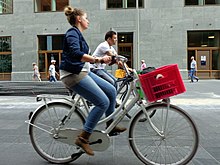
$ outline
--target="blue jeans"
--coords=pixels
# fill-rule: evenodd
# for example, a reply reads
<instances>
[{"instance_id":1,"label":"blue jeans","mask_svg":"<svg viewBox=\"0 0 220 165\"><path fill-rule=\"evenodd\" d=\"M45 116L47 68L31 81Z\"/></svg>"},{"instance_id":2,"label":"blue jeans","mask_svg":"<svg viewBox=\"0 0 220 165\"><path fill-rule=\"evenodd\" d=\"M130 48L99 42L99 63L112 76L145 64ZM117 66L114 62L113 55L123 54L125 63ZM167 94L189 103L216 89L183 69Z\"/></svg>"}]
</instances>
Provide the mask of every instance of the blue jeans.
<instances>
[{"instance_id":1,"label":"blue jeans","mask_svg":"<svg viewBox=\"0 0 220 165\"><path fill-rule=\"evenodd\" d=\"M48 81L52 82L56 82L57 81L56 77L51 75L50 78L50 80Z\"/></svg>"},{"instance_id":2,"label":"blue jeans","mask_svg":"<svg viewBox=\"0 0 220 165\"><path fill-rule=\"evenodd\" d=\"M100 77L104 79L110 83L114 86L115 86L116 90L117 88L117 84L116 83L117 79L111 74L109 73L104 69L91 69L91 71Z\"/></svg>"},{"instance_id":3,"label":"blue jeans","mask_svg":"<svg viewBox=\"0 0 220 165\"><path fill-rule=\"evenodd\" d=\"M193 68L190 70L190 74L191 82L193 82L193 78L194 79L198 80L199 78L195 76L195 72L196 72L195 68Z\"/></svg>"},{"instance_id":4,"label":"blue jeans","mask_svg":"<svg viewBox=\"0 0 220 165\"><path fill-rule=\"evenodd\" d=\"M95 106L91 111L88 116L84 125L84 131L91 133L92 133L95 127L100 119L103 115L108 116L114 112L116 101L116 90L114 86L109 83L92 72L89 72L87 76L82 79L78 84L74 85L71 89L86 99L94 104Z\"/></svg>"}]
</instances>

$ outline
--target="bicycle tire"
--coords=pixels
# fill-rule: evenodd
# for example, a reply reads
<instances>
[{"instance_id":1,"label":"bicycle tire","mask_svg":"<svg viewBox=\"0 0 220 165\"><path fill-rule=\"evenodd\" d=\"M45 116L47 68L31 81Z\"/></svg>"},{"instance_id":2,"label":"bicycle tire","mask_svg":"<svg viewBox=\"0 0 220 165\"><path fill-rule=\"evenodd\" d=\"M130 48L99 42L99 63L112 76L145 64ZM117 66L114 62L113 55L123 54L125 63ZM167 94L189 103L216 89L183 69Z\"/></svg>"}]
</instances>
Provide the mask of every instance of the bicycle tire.
<instances>
[{"instance_id":1,"label":"bicycle tire","mask_svg":"<svg viewBox=\"0 0 220 165\"><path fill-rule=\"evenodd\" d=\"M71 106L67 104L58 102L56 103L51 103L47 104L48 108L45 105L38 109L33 115L30 121L30 125L29 130L31 142L36 152L43 158L51 163L62 164L68 163L73 161L80 157L82 155L76 154L73 156L74 153L78 152L78 150L76 146L71 145L59 142L54 136L54 133L59 124L64 117L66 115L67 115L71 108ZM85 120L82 114L80 113L78 108L77 107L71 116L68 121L62 128L74 128L81 129L83 128L83 124ZM36 127L36 126L40 127L48 131L48 132L46 132ZM53 134L51 135L48 133L49 132Z\"/></svg>"},{"instance_id":2,"label":"bicycle tire","mask_svg":"<svg viewBox=\"0 0 220 165\"><path fill-rule=\"evenodd\" d=\"M190 116L184 111L180 108L171 104L168 113L167 122L166 133L164 137L160 137L151 127L148 120L144 122L139 122L139 120L143 118L144 114L143 111L139 111L133 119L130 126L129 133L129 143L133 151L140 161L148 165L163 165L167 164L172 165L184 165L188 163L194 156L198 148L199 142L199 134L196 126L194 122ZM164 125L164 119L167 108L167 104L163 103L155 104L150 106L146 109L149 114L152 110L156 109L156 112L151 119L152 123L161 131Z\"/></svg>"}]
</instances>

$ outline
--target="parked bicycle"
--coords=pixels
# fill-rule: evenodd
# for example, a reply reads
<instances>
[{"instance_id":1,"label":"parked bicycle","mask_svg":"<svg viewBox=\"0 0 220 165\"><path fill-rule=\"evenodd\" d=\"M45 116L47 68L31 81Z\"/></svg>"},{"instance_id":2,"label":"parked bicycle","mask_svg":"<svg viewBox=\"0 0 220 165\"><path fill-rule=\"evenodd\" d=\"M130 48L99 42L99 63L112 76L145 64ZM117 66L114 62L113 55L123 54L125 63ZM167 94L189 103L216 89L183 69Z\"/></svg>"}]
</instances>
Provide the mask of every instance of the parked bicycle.
<instances>
[{"instance_id":1,"label":"parked bicycle","mask_svg":"<svg viewBox=\"0 0 220 165\"><path fill-rule=\"evenodd\" d=\"M101 131L97 130L92 133L90 140L90 145L94 151L105 151L110 145L110 136L108 135L111 131L124 117L135 104L139 104L139 108L135 113L130 121L128 132L128 140L131 148L140 161L148 165L160 164L183 165L187 164L194 156L198 148L199 140L199 135L195 123L188 113L182 109L174 105L170 104L170 97L177 94L183 93L185 90L181 77L178 77L178 70L177 65L171 65L159 68L145 75L138 75L134 69L133 74L133 79L130 83L127 94L119 107L115 112L106 118L102 118L98 124L105 123L114 117L114 122L106 129ZM85 152L74 144L74 140L80 132L85 120L87 113L79 106L78 102L85 104L79 95L78 99L72 100L71 97L46 95L41 95L37 97L43 99L45 103L37 108L27 122L29 125L29 131L31 142L35 150L41 157L50 162L60 164L68 163L77 159ZM144 92L146 100L141 99L136 87L140 81L141 88ZM121 56L116 57L125 64L127 59ZM129 100L130 95L133 91L135 94L133 98ZM143 122L139 121L144 118L147 119ZM149 115L156 111L152 117Z\"/></svg>"}]
</instances>

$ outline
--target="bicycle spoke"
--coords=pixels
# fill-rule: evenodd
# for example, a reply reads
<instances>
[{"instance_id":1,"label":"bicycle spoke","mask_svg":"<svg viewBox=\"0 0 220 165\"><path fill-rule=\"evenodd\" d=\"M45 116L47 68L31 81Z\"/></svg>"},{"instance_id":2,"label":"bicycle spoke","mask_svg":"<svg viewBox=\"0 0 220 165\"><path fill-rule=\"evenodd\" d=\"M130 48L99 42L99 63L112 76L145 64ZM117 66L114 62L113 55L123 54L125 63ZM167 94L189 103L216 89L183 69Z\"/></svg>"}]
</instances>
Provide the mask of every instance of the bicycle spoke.
<instances>
[{"instance_id":1,"label":"bicycle spoke","mask_svg":"<svg viewBox=\"0 0 220 165\"><path fill-rule=\"evenodd\" d=\"M77 155L74 157L72 157L73 153L79 152L78 151L78 150L75 146L67 144L68 143L63 143L57 140L58 137L59 139L59 131L62 125L62 129L75 128L82 128L82 126L84 122L84 118L79 114L77 110L75 110L71 116L65 124L59 125L61 124L61 120L70 112L71 107L66 104L62 104L56 103L54 104L48 105L48 107L44 106L36 112L32 118L30 126L30 133L31 141L35 150L36 150L38 154L48 161L55 163L62 164L70 162L78 158L81 155Z\"/></svg>"},{"instance_id":2,"label":"bicycle spoke","mask_svg":"<svg viewBox=\"0 0 220 165\"><path fill-rule=\"evenodd\" d=\"M129 142L134 152L140 160L146 164L163 164L161 165L170 164L185 164L191 160L195 153L198 147L198 133L194 124L190 117L184 112L176 107L172 106L169 110L167 115L166 105L162 104L156 105L151 108L147 108L147 112L153 111L151 110L156 108L156 112L151 119L152 124L162 133L161 137L151 126L148 120L141 122L138 121L144 117L142 110L135 117L131 124L131 127L129 133ZM165 133L162 131L166 127ZM167 116L167 121L165 120Z\"/></svg>"}]
</instances>

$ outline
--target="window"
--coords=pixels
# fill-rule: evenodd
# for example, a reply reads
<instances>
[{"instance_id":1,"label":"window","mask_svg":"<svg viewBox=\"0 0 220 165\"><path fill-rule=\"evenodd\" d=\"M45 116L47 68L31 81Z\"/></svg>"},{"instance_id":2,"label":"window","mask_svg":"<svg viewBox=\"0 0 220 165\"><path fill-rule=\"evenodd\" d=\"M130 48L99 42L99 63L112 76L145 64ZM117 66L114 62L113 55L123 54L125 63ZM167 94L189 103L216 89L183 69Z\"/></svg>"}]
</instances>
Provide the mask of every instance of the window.
<instances>
[{"instance_id":1,"label":"window","mask_svg":"<svg viewBox=\"0 0 220 165\"><path fill-rule=\"evenodd\" d=\"M220 54L219 50L213 50L212 55L212 70L220 70Z\"/></svg>"},{"instance_id":2,"label":"window","mask_svg":"<svg viewBox=\"0 0 220 165\"><path fill-rule=\"evenodd\" d=\"M185 0L185 5L198 5L198 3L199 5L198 0Z\"/></svg>"},{"instance_id":3,"label":"window","mask_svg":"<svg viewBox=\"0 0 220 165\"><path fill-rule=\"evenodd\" d=\"M35 12L39 12L52 11L63 11L64 7L69 5L69 0L34 0L35 2Z\"/></svg>"},{"instance_id":4,"label":"window","mask_svg":"<svg viewBox=\"0 0 220 165\"><path fill-rule=\"evenodd\" d=\"M0 52L11 52L11 37L0 37Z\"/></svg>"},{"instance_id":5,"label":"window","mask_svg":"<svg viewBox=\"0 0 220 165\"><path fill-rule=\"evenodd\" d=\"M189 32L188 33L188 47L219 47L219 31L191 31Z\"/></svg>"},{"instance_id":6,"label":"window","mask_svg":"<svg viewBox=\"0 0 220 165\"><path fill-rule=\"evenodd\" d=\"M39 44L39 50L49 50L47 51L54 50L62 50L63 46L63 43L64 35L40 35L38 36Z\"/></svg>"},{"instance_id":7,"label":"window","mask_svg":"<svg viewBox=\"0 0 220 165\"><path fill-rule=\"evenodd\" d=\"M205 0L205 4L208 4L206 5L211 4L220 4L220 1L216 0Z\"/></svg>"},{"instance_id":8,"label":"window","mask_svg":"<svg viewBox=\"0 0 220 165\"><path fill-rule=\"evenodd\" d=\"M219 5L220 4L220 0L185 0L185 5Z\"/></svg>"},{"instance_id":9,"label":"window","mask_svg":"<svg viewBox=\"0 0 220 165\"><path fill-rule=\"evenodd\" d=\"M107 0L107 7L108 9L117 8L136 8L136 0ZM138 0L138 8L143 8L144 6L144 0Z\"/></svg>"},{"instance_id":10,"label":"window","mask_svg":"<svg viewBox=\"0 0 220 165\"><path fill-rule=\"evenodd\" d=\"M117 34L118 36L118 54L122 55L128 58L127 64L129 67L133 67L133 32L121 32Z\"/></svg>"},{"instance_id":11,"label":"window","mask_svg":"<svg viewBox=\"0 0 220 165\"><path fill-rule=\"evenodd\" d=\"M12 0L0 0L0 14L11 14L13 10L12 4Z\"/></svg>"},{"instance_id":12,"label":"window","mask_svg":"<svg viewBox=\"0 0 220 165\"><path fill-rule=\"evenodd\" d=\"M133 43L133 33L132 32L128 32L126 33L119 33L118 36L118 43Z\"/></svg>"},{"instance_id":13,"label":"window","mask_svg":"<svg viewBox=\"0 0 220 165\"><path fill-rule=\"evenodd\" d=\"M10 80L10 76L12 69L12 60L11 43L11 37L0 37L0 80Z\"/></svg>"}]
</instances>

